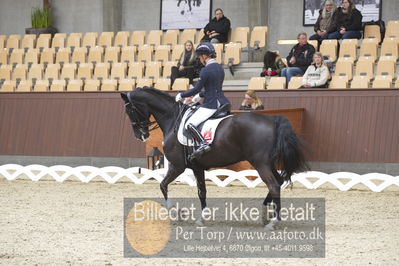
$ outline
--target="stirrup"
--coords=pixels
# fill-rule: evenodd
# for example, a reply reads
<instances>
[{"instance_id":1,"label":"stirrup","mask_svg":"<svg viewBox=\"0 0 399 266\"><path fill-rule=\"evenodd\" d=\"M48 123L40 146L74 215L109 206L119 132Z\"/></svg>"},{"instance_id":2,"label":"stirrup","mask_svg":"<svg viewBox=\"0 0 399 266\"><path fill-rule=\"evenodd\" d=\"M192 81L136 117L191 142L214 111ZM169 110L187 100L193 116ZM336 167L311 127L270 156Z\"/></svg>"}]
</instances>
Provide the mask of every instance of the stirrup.
<instances>
[{"instance_id":1,"label":"stirrup","mask_svg":"<svg viewBox=\"0 0 399 266\"><path fill-rule=\"evenodd\" d=\"M190 156L189 158L190 160L191 161L195 159L199 159L202 155L210 151L211 149L210 145L208 144L202 143L199 148L194 151Z\"/></svg>"}]
</instances>

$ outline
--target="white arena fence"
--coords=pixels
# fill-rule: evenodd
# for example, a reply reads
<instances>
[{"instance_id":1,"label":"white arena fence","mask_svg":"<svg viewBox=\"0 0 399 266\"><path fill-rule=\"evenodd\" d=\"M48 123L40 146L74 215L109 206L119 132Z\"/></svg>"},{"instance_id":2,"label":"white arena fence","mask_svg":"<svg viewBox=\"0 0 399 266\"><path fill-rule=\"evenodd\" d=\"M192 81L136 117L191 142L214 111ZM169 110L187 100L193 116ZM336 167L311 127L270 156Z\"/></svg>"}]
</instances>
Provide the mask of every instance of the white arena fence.
<instances>
[{"instance_id":1,"label":"white arena fence","mask_svg":"<svg viewBox=\"0 0 399 266\"><path fill-rule=\"evenodd\" d=\"M0 177L4 177L8 180L13 180L26 177L33 181L38 181L43 178L52 178L58 182L63 182L69 178L76 178L82 182L88 183L95 178L101 178L112 185L122 178L126 178L136 184L142 184L151 179L156 179L159 183L163 180L166 170L162 169L152 170L139 167L125 168L109 166L100 168L91 166L86 166L72 167L64 165L57 165L49 167L35 164L26 166L22 166L17 164L0 165ZM392 185L399 186L399 176L395 176L377 173L372 173L361 175L349 172L338 172L330 174L316 171L310 171L292 175L292 183L298 182L308 189L316 189L327 183L331 184L341 191L347 191L356 185L361 184L365 186L372 191L376 192L380 192ZM205 178L220 187L226 187L234 181L238 181L250 188L255 187L263 183L256 170L244 170L238 172L226 169L218 169L205 172ZM191 170L187 169L184 173L180 175L177 181L186 183L191 186L196 186L196 181ZM246 176L254 176L255 180L249 180ZM218 176L226 177L222 180Z\"/></svg>"}]
</instances>

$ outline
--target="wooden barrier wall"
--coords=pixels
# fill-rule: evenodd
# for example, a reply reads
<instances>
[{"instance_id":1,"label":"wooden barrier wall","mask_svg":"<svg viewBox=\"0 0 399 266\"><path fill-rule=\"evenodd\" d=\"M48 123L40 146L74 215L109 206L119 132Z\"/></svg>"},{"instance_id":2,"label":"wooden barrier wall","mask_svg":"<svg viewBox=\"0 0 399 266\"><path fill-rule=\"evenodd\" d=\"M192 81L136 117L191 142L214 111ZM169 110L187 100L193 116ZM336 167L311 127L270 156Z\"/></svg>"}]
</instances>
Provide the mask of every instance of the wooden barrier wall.
<instances>
[{"instance_id":1,"label":"wooden barrier wall","mask_svg":"<svg viewBox=\"0 0 399 266\"><path fill-rule=\"evenodd\" d=\"M145 157L145 145L134 138L129 121L124 112L123 103L118 92L96 93L0 93L0 155L72 156L99 157L124 157L139 158ZM258 94L263 101L266 109L304 108L302 136L308 147L311 161L350 162L399 162L399 90L391 89L348 90L299 90L277 91L259 91ZM229 91L224 94L231 100L233 108L237 109L245 93L241 91Z\"/></svg>"}]
</instances>

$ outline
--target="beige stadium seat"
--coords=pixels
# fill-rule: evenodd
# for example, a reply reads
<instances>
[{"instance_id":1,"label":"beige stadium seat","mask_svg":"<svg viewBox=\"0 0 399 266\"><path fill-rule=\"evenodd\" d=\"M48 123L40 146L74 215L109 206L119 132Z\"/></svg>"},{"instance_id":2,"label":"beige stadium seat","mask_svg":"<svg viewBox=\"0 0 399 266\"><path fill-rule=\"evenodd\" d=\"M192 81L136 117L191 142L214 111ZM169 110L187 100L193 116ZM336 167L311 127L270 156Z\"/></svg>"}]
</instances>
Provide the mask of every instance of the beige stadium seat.
<instances>
[{"instance_id":1,"label":"beige stadium seat","mask_svg":"<svg viewBox=\"0 0 399 266\"><path fill-rule=\"evenodd\" d=\"M168 46L172 47L178 43L179 30L167 30L164 35L163 42L161 42L165 45L170 45Z\"/></svg>"},{"instance_id":2,"label":"beige stadium seat","mask_svg":"<svg viewBox=\"0 0 399 266\"><path fill-rule=\"evenodd\" d=\"M184 45L175 45L172 49L171 61L178 61L182 54L185 48L184 49Z\"/></svg>"},{"instance_id":3,"label":"beige stadium seat","mask_svg":"<svg viewBox=\"0 0 399 266\"><path fill-rule=\"evenodd\" d=\"M240 64L241 54L241 48L242 48L240 43L230 43L225 45L225 51L224 60L224 64L229 65L236 65Z\"/></svg>"},{"instance_id":4,"label":"beige stadium seat","mask_svg":"<svg viewBox=\"0 0 399 266\"><path fill-rule=\"evenodd\" d=\"M2 86L0 86L1 87L0 91L3 92L14 92L16 88L16 81L14 80L5 80Z\"/></svg>"},{"instance_id":5,"label":"beige stadium seat","mask_svg":"<svg viewBox=\"0 0 399 266\"><path fill-rule=\"evenodd\" d=\"M21 37L21 35L17 34L11 34L6 41L6 48L8 49L12 48L13 49L19 49L20 45Z\"/></svg>"},{"instance_id":6,"label":"beige stadium seat","mask_svg":"<svg viewBox=\"0 0 399 266\"><path fill-rule=\"evenodd\" d=\"M334 89L343 89L348 88L348 78L345 76L333 76L331 82L330 80L329 88Z\"/></svg>"},{"instance_id":7,"label":"beige stadium seat","mask_svg":"<svg viewBox=\"0 0 399 266\"><path fill-rule=\"evenodd\" d=\"M54 63L55 55L55 49L53 48L44 48L42 52L41 51L40 59L40 63L43 64L52 64Z\"/></svg>"},{"instance_id":8,"label":"beige stadium seat","mask_svg":"<svg viewBox=\"0 0 399 266\"><path fill-rule=\"evenodd\" d=\"M379 44L381 41L381 33L379 25L366 25L364 29L364 37L362 38L366 39L369 38L376 39L378 42Z\"/></svg>"},{"instance_id":9,"label":"beige stadium seat","mask_svg":"<svg viewBox=\"0 0 399 266\"><path fill-rule=\"evenodd\" d=\"M372 88L391 88L392 86L392 76L386 75L380 76L382 75L377 75L374 80L373 83Z\"/></svg>"},{"instance_id":10,"label":"beige stadium seat","mask_svg":"<svg viewBox=\"0 0 399 266\"><path fill-rule=\"evenodd\" d=\"M397 59L398 57L398 40L396 39L389 39L385 38L381 46L381 49L380 56L392 56Z\"/></svg>"},{"instance_id":11,"label":"beige stadium seat","mask_svg":"<svg viewBox=\"0 0 399 266\"><path fill-rule=\"evenodd\" d=\"M59 79L60 71L60 64L56 63L58 64L51 64L47 65L45 72L44 79L52 79L54 80Z\"/></svg>"},{"instance_id":12,"label":"beige stadium seat","mask_svg":"<svg viewBox=\"0 0 399 266\"><path fill-rule=\"evenodd\" d=\"M370 82L370 77L366 76L354 76L352 81L351 84L350 88L355 89L365 89L369 88Z\"/></svg>"},{"instance_id":13,"label":"beige stadium seat","mask_svg":"<svg viewBox=\"0 0 399 266\"><path fill-rule=\"evenodd\" d=\"M160 62L147 62L146 65L145 72L145 76L146 78L150 78L155 79L161 77L162 63Z\"/></svg>"},{"instance_id":14,"label":"beige stadium seat","mask_svg":"<svg viewBox=\"0 0 399 266\"><path fill-rule=\"evenodd\" d=\"M87 48L85 47L79 47L75 48L72 54L71 62L74 63L85 63L86 61L87 52Z\"/></svg>"},{"instance_id":15,"label":"beige stadium seat","mask_svg":"<svg viewBox=\"0 0 399 266\"><path fill-rule=\"evenodd\" d=\"M125 79L126 75L127 68L127 64L125 63L113 63L112 65L110 78L113 79L120 80Z\"/></svg>"},{"instance_id":16,"label":"beige stadium seat","mask_svg":"<svg viewBox=\"0 0 399 266\"><path fill-rule=\"evenodd\" d=\"M170 88L171 80L168 78L160 78L156 79L154 87L159 90L163 90L166 91L170 90Z\"/></svg>"},{"instance_id":17,"label":"beige stadium seat","mask_svg":"<svg viewBox=\"0 0 399 266\"><path fill-rule=\"evenodd\" d=\"M68 48L60 48L56 54L56 63L62 63L62 64L66 63L70 63L71 53L71 48L67 47Z\"/></svg>"},{"instance_id":18,"label":"beige stadium seat","mask_svg":"<svg viewBox=\"0 0 399 266\"><path fill-rule=\"evenodd\" d=\"M104 50L104 48L99 46L94 47L90 48L88 55L87 63L100 63L104 61L102 61Z\"/></svg>"},{"instance_id":19,"label":"beige stadium seat","mask_svg":"<svg viewBox=\"0 0 399 266\"><path fill-rule=\"evenodd\" d=\"M21 45L21 49L31 49L35 48L36 34L27 34L22 38Z\"/></svg>"},{"instance_id":20,"label":"beige stadium seat","mask_svg":"<svg viewBox=\"0 0 399 266\"><path fill-rule=\"evenodd\" d=\"M73 92L82 91L83 85L83 81L81 80L70 80L68 83L66 90L69 92Z\"/></svg>"},{"instance_id":21,"label":"beige stadium seat","mask_svg":"<svg viewBox=\"0 0 399 266\"><path fill-rule=\"evenodd\" d=\"M132 33L129 45L131 46L135 46L137 48L145 44L145 41L146 31L133 31L133 33Z\"/></svg>"},{"instance_id":22,"label":"beige stadium seat","mask_svg":"<svg viewBox=\"0 0 399 266\"><path fill-rule=\"evenodd\" d=\"M70 80L74 80L76 75L77 65L74 63L70 63L72 64L64 64L62 69L60 79L64 80L66 79Z\"/></svg>"},{"instance_id":23,"label":"beige stadium seat","mask_svg":"<svg viewBox=\"0 0 399 266\"><path fill-rule=\"evenodd\" d=\"M290 81L288 85L288 89L296 89L300 88L303 84L303 77L292 77L290 80Z\"/></svg>"},{"instance_id":24,"label":"beige stadium seat","mask_svg":"<svg viewBox=\"0 0 399 266\"><path fill-rule=\"evenodd\" d=\"M97 42L98 34L97 32L89 32L85 34L82 43L82 47L86 47L88 49L92 47L93 47L97 46Z\"/></svg>"},{"instance_id":25,"label":"beige stadium seat","mask_svg":"<svg viewBox=\"0 0 399 266\"><path fill-rule=\"evenodd\" d=\"M197 41L200 42L204 36L205 35L204 32L204 28L201 28L198 33L198 36Z\"/></svg>"},{"instance_id":26,"label":"beige stadium seat","mask_svg":"<svg viewBox=\"0 0 399 266\"><path fill-rule=\"evenodd\" d=\"M135 60L136 51L136 47L134 46L125 46L127 47L122 47L121 52L121 57L120 62L131 63L129 62L134 62Z\"/></svg>"},{"instance_id":27,"label":"beige stadium seat","mask_svg":"<svg viewBox=\"0 0 399 266\"><path fill-rule=\"evenodd\" d=\"M154 46L157 46L161 44L162 33L162 30L151 30L148 35L147 38L146 44L156 47Z\"/></svg>"},{"instance_id":28,"label":"beige stadium seat","mask_svg":"<svg viewBox=\"0 0 399 266\"><path fill-rule=\"evenodd\" d=\"M388 60L384 59L381 60L381 56L380 59L377 65L377 70L376 75L386 76L388 75L392 77L395 75L396 71L396 61L393 61L389 59Z\"/></svg>"},{"instance_id":29,"label":"beige stadium seat","mask_svg":"<svg viewBox=\"0 0 399 266\"><path fill-rule=\"evenodd\" d=\"M16 92L31 92L32 90L32 81L30 80L21 80L17 87Z\"/></svg>"},{"instance_id":30,"label":"beige stadium seat","mask_svg":"<svg viewBox=\"0 0 399 266\"><path fill-rule=\"evenodd\" d=\"M114 36L114 32L102 32L99 37L98 40L98 46L104 47L111 47L113 43Z\"/></svg>"},{"instance_id":31,"label":"beige stadium seat","mask_svg":"<svg viewBox=\"0 0 399 266\"><path fill-rule=\"evenodd\" d=\"M232 42L236 43L240 43L242 48L246 48L248 47L248 43L249 27L238 27L234 29L233 35Z\"/></svg>"},{"instance_id":32,"label":"beige stadium seat","mask_svg":"<svg viewBox=\"0 0 399 266\"><path fill-rule=\"evenodd\" d=\"M81 47L82 37L82 33L70 33L70 34L67 39L66 47L69 47L73 49L80 47Z\"/></svg>"},{"instance_id":33,"label":"beige stadium seat","mask_svg":"<svg viewBox=\"0 0 399 266\"><path fill-rule=\"evenodd\" d=\"M32 64L29 70L28 75L28 79L31 80L35 79L37 80L41 80L43 78L44 66L43 64Z\"/></svg>"},{"instance_id":34,"label":"beige stadium seat","mask_svg":"<svg viewBox=\"0 0 399 266\"><path fill-rule=\"evenodd\" d=\"M97 79L102 80L108 79L110 71L110 63L97 63L95 67L94 72L93 79Z\"/></svg>"},{"instance_id":35,"label":"beige stadium seat","mask_svg":"<svg viewBox=\"0 0 399 266\"><path fill-rule=\"evenodd\" d=\"M183 44L184 45L187 40L189 40L193 42L193 43L197 43L196 42L195 38L197 33L196 30L197 29L184 29L180 37L179 44Z\"/></svg>"},{"instance_id":36,"label":"beige stadium seat","mask_svg":"<svg viewBox=\"0 0 399 266\"><path fill-rule=\"evenodd\" d=\"M168 45L159 45L161 46L157 46L155 50L154 60L157 61L159 61L163 63L169 61L170 49Z\"/></svg>"},{"instance_id":37,"label":"beige stadium seat","mask_svg":"<svg viewBox=\"0 0 399 266\"><path fill-rule=\"evenodd\" d=\"M4 49L0 50L0 64L5 65L3 64L8 64L8 55L9 57L8 51L7 49Z\"/></svg>"},{"instance_id":38,"label":"beige stadium seat","mask_svg":"<svg viewBox=\"0 0 399 266\"><path fill-rule=\"evenodd\" d=\"M215 49L216 54L216 58L215 59L217 63L222 64L222 57L223 53L224 45L223 43L217 43L213 44L213 45Z\"/></svg>"},{"instance_id":39,"label":"beige stadium seat","mask_svg":"<svg viewBox=\"0 0 399 266\"><path fill-rule=\"evenodd\" d=\"M269 85L268 83L267 89L274 89L281 90L286 88L286 78L284 77L271 77L270 80Z\"/></svg>"},{"instance_id":40,"label":"beige stadium seat","mask_svg":"<svg viewBox=\"0 0 399 266\"><path fill-rule=\"evenodd\" d=\"M318 41L316 40L308 40L308 43L312 45L315 49L317 52L318 48Z\"/></svg>"},{"instance_id":41,"label":"beige stadium seat","mask_svg":"<svg viewBox=\"0 0 399 266\"><path fill-rule=\"evenodd\" d=\"M264 90L266 87L266 79L263 77L252 77L249 81L248 86L248 90Z\"/></svg>"},{"instance_id":42,"label":"beige stadium seat","mask_svg":"<svg viewBox=\"0 0 399 266\"><path fill-rule=\"evenodd\" d=\"M129 31L118 31L115 37L114 44L115 47L123 47L128 46L129 36L130 35Z\"/></svg>"},{"instance_id":43,"label":"beige stadium seat","mask_svg":"<svg viewBox=\"0 0 399 266\"><path fill-rule=\"evenodd\" d=\"M173 66L177 66L177 61L169 61L164 63L163 72L163 77L166 78L170 78L171 74L171 69Z\"/></svg>"},{"instance_id":44,"label":"beige stadium seat","mask_svg":"<svg viewBox=\"0 0 399 266\"><path fill-rule=\"evenodd\" d=\"M392 20L387 22L385 37L394 37L399 38L399 20Z\"/></svg>"},{"instance_id":45,"label":"beige stadium seat","mask_svg":"<svg viewBox=\"0 0 399 266\"><path fill-rule=\"evenodd\" d=\"M377 56L378 41L375 39L363 39L361 45L360 50L359 57L364 56L368 57L372 57L376 58Z\"/></svg>"},{"instance_id":46,"label":"beige stadium seat","mask_svg":"<svg viewBox=\"0 0 399 266\"><path fill-rule=\"evenodd\" d=\"M13 50L10 55L9 62L9 64L14 64L12 65L18 64L22 64L23 62L23 58L25 53L24 49L13 49Z\"/></svg>"},{"instance_id":47,"label":"beige stadium seat","mask_svg":"<svg viewBox=\"0 0 399 266\"><path fill-rule=\"evenodd\" d=\"M56 33L53 38L52 41L51 47L54 48L65 48L66 36L67 38L66 33Z\"/></svg>"},{"instance_id":48,"label":"beige stadium seat","mask_svg":"<svg viewBox=\"0 0 399 266\"><path fill-rule=\"evenodd\" d=\"M136 82L136 86L137 88L141 88L146 86L151 87L153 84L153 79L149 78L138 78Z\"/></svg>"},{"instance_id":49,"label":"beige stadium seat","mask_svg":"<svg viewBox=\"0 0 399 266\"><path fill-rule=\"evenodd\" d=\"M121 51L120 47L107 47L105 50L104 58L104 62L110 63L114 63L119 62L120 51Z\"/></svg>"},{"instance_id":50,"label":"beige stadium seat","mask_svg":"<svg viewBox=\"0 0 399 266\"><path fill-rule=\"evenodd\" d=\"M336 61L337 57L337 50L338 44L337 40L323 40L321 45L320 46L320 52L321 52L323 56L327 56L329 60L334 61Z\"/></svg>"},{"instance_id":51,"label":"beige stadium seat","mask_svg":"<svg viewBox=\"0 0 399 266\"><path fill-rule=\"evenodd\" d=\"M134 79L123 79L119 81L118 90L121 91L131 91L135 88L136 80Z\"/></svg>"},{"instance_id":52,"label":"beige stadium seat","mask_svg":"<svg viewBox=\"0 0 399 266\"><path fill-rule=\"evenodd\" d=\"M101 91L116 91L118 87L118 82L117 80L109 79L105 79L107 80L103 80L101 86Z\"/></svg>"},{"instance_id":53,"label":"beige stadium seat","mask_svg":"<svg viewBox=\"0 0 399 266\"><path fill-rule=\"evenodd\" d=\"M0 80L11 80L11 74L13 69L12 65L1 65L0 68Z\"/></svg>"},{"instance_id":54,"label":"beige stadium seat","mask_svg":"<svg viewBox=\"0 0 399 266\"><path fill-rule=\"evenodd\" d=\"M0 35L0 49L4 49L5 47L5 45L6 35Z\"/></svg>"},{"instance_id":55,"label":"beige stadium seat","mask_svg":"<svg viewBox=\"0 0 399 266\"><path fill-rule=\"evenodd\" d=\"M256 26L252 29L250 39L250 47L253 48L258 49L256 48L264 47L266 44L267 37L267 33L268 29L267 26Z\"/></svg>"},{"instance_id":56,"label":"beige stadium seat","mask_svg":"<svg viewBox=\"0 0 399 266\"><path fill-rule=\"evenodd\" d=\"M87 80L92 78L93 68L93 64L91 63L83 63L79 65L77 73L77 79L85 79Z\"/></svg>"},{"instance_id":57,"label":"beige stadium seat","mask_svg":"<svg viewBox=\"0 0 399 266\"><path fill-rule=\"evenodd\" d=\"M51 85L50 87L50 91L53 92L61 92L65 91L66 85L66 81L62 79L63 80L53 80Z\"/></svg>"},{"instance_id":58,"label":"beige stadium seat","mask_svg":"<svg viewBox=\"0 0 399 266\"><path fill-rule=\"evenodd\" d=\"M370 61L367 61L359 60L356 65L356 76L366 76L370 78L373 76L374 72L374 62Z\"/></svg>"},{"instance_id":59,"label":"beige stadium seat","mask_svg":"<svg viewBox=\"0 0 399 266\"><path fill-rule=\"evenodd\" d=\"M131 62L133 63L129 63L128 68L128 77L129 79L136 78L142 78L144 74L144 66L142 63L138 62Z\"/></svg>"},{"instance_id":60,"label":"beige stadium seat","mask_svg":"<svg viewBox=\"0 0 399 266\"><path fill-rule=\"evenodd\" d=\"M396 80L394 88L399 88L399 78L397 79Z\"/></svg>"},{"instance_id":61,"label":"beige stadium seat","mask_svg":"<svg viewBox=\"0 0 399 266\"><path fill-rule=\"evenodd\" d=\"M12 73L12 79L15 80L19 79L24 80L27 78L28 69L28 65L24 64L17 64L17 65L14 69ZM39 66L41 65L36 65ZM41 75L40 78L41 80Z\"/></svg>"},{"instance_id":62,"label":"beige stadium seat","mask_svg":"<svg viewBox=\"0 0 399 266\"><path fill-rule=\"evenodd\" d=\"M86 91L99 91L101 83L100 84L100 80L86 80L84 83L84 85L83 90Z\"/></svg>"},{"instance_id":63,"label":"beige stadium seat","mask_svg":"<svg viewBox=\"0 0 399 266\"><path fill-rule=\"evenodd\" d=\"M36 92L45 92L49 91L49 81L47 80L37 80L33 88L33 91Z\"/></svg>"},{"instance_id":64,"label":"beige stadium seat","mask_svg":"<svg viewBox=\"0 0 399 266\"><path fill-rule=\"evenodd\" d=\"M344 39L341 44L339 52L339 57L343 57L346 58L348 57L353 58L357 58L357 50L358 44L357 46L358 40L356 39Z\"/></svg>"},{"instance_id":65,"label":"beige stadium seat","mask_svg":"<svg viewBox=\"0 0 399 266\"><path fill-rule=\"evenodd\" d=\"M41 50L45 48L50 48L51 40L51 34L40 34L38 38L37 37L36 48Z\"/></svg>"},{"instance_id":66,"label":"beige stadium seat","mask_svg":"<svg viewBox=\"0 0 399 266\"><path fill-rule=\"evenodd\" d=\"M142 62L152 61L153 46L149 45L143 45L139 47L138 52L138 57L137 61Z\"/></svg>"},{"instance_id":67,"label":"beige stadium seat","mask_svg":"<svg viewBox=\"0 0 399 266\"><path fill-rule=\"evenodd\" d=\"M336 64L334 76L345 76L349 79L347 80L351 80L353 75L353 61L351 60L338 60Z\"/></svg>"},{"instance_id":68,"label":"beige stadium seat","mask_svg":"<svg viewBox=\"0 0 399 266\"><path fill-rule=\"evenodd\" d=\"M30 48L25 54L25 58L24 60L25 64L33 63L37 64L39 61L39 57L40 53L38 49L34 49Z\"/></svg>"},{"instance_id":69,"label":"beige stadium seat","mask_svg":"<svg viewBox=\"0 0 399 266\"><path fill-rule=\"evenodd\" d=\"M187 78L177 78L174 83L172 87L172 90L185 91L189 88L189 79Z\"/></svg>"}]
</instances>

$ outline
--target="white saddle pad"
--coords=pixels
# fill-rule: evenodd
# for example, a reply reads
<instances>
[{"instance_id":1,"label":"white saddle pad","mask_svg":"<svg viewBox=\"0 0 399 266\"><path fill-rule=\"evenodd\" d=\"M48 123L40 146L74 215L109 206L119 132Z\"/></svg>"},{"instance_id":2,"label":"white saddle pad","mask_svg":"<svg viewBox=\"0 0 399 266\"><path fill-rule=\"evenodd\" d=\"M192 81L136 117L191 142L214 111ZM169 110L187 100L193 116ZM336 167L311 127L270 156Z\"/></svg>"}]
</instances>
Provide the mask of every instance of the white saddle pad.
<instances>
[{"instance_id":1,"label":"white saddle pad","mask_svg":"<svg viewBox=\"0 0 399 266\"><path fill-rule=\"evenodd\" d=\"M216 119L213 119L205 121L201 130L201 133L205 140L210 144L213 142L216 131L217 128L220 122L226 118L231 116L233 115L229 115L224 117ZM194 142L192 138L188 138L183 134L184 128L184 126L187 120L187 117L191 114L193 110L192 109L188 109L183 116L182 121L179 126L178 133L178 140L182 145L189 146L194 146Z\"/></svg>"}]
</instances>

